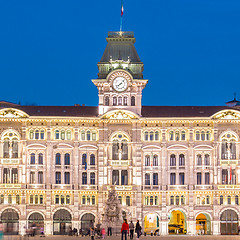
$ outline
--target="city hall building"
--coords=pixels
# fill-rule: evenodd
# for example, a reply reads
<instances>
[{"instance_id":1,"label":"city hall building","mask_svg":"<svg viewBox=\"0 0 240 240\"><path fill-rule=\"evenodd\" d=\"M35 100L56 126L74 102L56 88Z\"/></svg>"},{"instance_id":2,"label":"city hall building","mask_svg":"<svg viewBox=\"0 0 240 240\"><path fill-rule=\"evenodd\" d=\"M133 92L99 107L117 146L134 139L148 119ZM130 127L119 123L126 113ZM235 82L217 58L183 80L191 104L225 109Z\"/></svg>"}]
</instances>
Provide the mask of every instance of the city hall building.
<instances>
[{"instance_id":1,"label":"city hall building","mask_svg":"<svg viewBox=\"0 0 240 240\"><path fill-rule=\"evenodd\" d=\"M116 190L121 208L121 217L135 222L138 218L146 234L153 233L164 235L171 234L237 234L240 217L240 173L239 169L240 103L235 99L223 106L142 106L143 90L148 82L143 76L143 65L134 46L135 40L133 32L108 32L107 45L98 66L98 77L91 82L98 88L99 106L24 106L7 102L0 102L0 217L7 234L23 234L33 223L44 229L45 234L65 234L70 227L85 231L89 226L90 221L102 223L105 215L106 202L111 185Z\"/></svg>"}]
</instances>

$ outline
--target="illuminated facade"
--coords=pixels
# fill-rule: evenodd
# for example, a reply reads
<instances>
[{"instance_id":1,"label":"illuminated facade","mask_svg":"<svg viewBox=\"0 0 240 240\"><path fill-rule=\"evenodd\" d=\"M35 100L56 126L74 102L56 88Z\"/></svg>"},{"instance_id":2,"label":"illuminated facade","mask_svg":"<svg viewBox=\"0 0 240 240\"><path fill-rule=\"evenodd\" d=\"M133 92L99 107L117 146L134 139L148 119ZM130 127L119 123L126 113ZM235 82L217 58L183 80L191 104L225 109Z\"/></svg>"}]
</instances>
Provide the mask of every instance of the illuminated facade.
<instances>
[{"instance_id":1,"label":"illuminated facade","mask_svg":"<svg viewBox=\"0 0 240 240\"><path fill-rule=\"evenodd\" d=\"M23 234L25 227L29 227L33 222L42 227L46 234L64 234L69 227L87 229L90 220L101 222L104 216L105 203L110 185L114 185L121 203L123 216L134 221L139 218L146 234L158 232L162 235L171 234L236 234L240 217L239 201L240 193L239 148L240 124L240 113L237 101L228 103L232 106L175 107L167 106L142 106L142 91L148 81L142 78L143 66L134 46L135 39L132 32L110 32L107 39L108 43L102 58L98 64L99 72L97 79L92 80L99 93L99 107L90 107L77 105L64 107L42 106L22 106L1 101L0 118L0 134L1 139L0 154L0 215L6 231Z\"/></svg>"}]
</instances>

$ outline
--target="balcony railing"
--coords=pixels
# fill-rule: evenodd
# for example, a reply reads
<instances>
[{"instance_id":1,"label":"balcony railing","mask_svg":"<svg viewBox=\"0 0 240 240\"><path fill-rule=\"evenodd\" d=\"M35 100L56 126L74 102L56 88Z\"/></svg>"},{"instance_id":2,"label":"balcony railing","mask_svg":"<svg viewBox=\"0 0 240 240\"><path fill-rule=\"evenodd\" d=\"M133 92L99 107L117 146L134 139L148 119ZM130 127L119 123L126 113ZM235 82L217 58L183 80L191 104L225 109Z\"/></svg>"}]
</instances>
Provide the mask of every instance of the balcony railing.
<instances>
[{"instance_id":1,"label":"balcony railing","mask_svg":"<svg viewBox=\"0 0 240 240\"><path fill-rule=\"evenodd\" d=\"M212 189L212 185L195 185L195 189L197 190L201 190Z\"/></svg>"},{"instance_id":2,"label":"balcony railing","mask_svg":"<svg viewBox=\"0 0 240 240\"><path fill-rule=\"evenodd\" d=\"M20 158L1 158L1 164L6 165L18 165L20 162Z\"/></svg>"},{"instance_id":3,"label":"balcony railing","mask_svg":"<svg viewBox=\"0 0 240 240\"><path fill-rule=\"evenodd\" d=\"M130 164L130 160L111 160L110 162L111 166L129 166Z\"/></svg>"},{"instance_id":4,"label":"balcony railing","mask_svg":"<svg viewBox=\"0 0 240 240\"><path fill-rule=\"evenodd\" d=\"M130 31L111 31L109 32L108 33L108 37L111 38L134 38L134 32Z\"/></svg>"},{"instance_id":5,"label":"balcony railing","mask_svg":"<svg viewBox=\"0 0 240 240\"><path fill-rule=\"evenodd\" d=\"M124 186L126 185L122 185L120 186L115 186L115 190L119 191L121 190L125 191L123 190L132 190L132 186L126 186L128 185Z\"/></svg>"},{"instance_id":6,"label":"balcony railing","mask_svg":"<svg viewBox=\"0 0 240 240\"><path fill-rule=\"evenodd\" d=\"M226 160L221 159L223 160L220 160L220 164L223 165L238 165L238 160L234 159Z\"/></svg>"},{"instance_id":7,"label":"balcony railing","mask_svg":"<svg viewBox=\"0 0 240 240\"><path fill-rule=\"evenodd\" d=\"M3 184L0 184L0 188L21 188L21 184L16 184L7 183Z\"/></svg>"},{"instance_id":8,"label":"balcony railing","mask_svg":"<svg viewBox=\"0 0 240 240\"><path fill-rule=\"evenodd\" d=\"M228 184L224 185L218 185L218 189L240 189L240 185L233 185Z\"/></svg>"},{"instance_id":9,"label":"balcony railing","mask_svg":"<svg viewBox=\"0 0 240 240\"><path fill-rule=\"evenodd\" d=\"M168 185L168 190L187 190L188 189L188 185Z\"/></svg>"}]
</instances>

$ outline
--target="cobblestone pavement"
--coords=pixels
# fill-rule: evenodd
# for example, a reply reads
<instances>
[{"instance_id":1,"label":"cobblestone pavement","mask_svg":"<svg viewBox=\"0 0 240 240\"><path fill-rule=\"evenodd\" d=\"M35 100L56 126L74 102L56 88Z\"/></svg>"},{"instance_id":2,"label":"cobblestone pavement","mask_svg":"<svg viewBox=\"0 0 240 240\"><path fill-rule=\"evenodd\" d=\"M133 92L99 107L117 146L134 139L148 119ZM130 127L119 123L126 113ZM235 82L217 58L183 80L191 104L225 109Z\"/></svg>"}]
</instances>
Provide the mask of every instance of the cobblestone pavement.
<instances>
[{"instance_id":1,"label":"cobblestone pavement","mask_svg":"<svg viewBox=\"0 0 240 240\"><path fill-rule=\"evenodd\" d=\"M179 236L173 235L169 235L171 236L143 236L139 239L142 240L182 240L180 239L192 240L235 240L239 239L240 240L240 236L220 236L222 235L216 236L193 236L177 235ZM90 240L90 237L84 237L66 236L54 236L38 237L40 236L32 237L12 236L4 236L4 240L52 240ZM105 240L121 240L121 236L119 235L116 236L106 237ZM128 236L127 240L130 240ZM136 240L136 237L134 237L134 240ZM99 240L97 239L95 238L95 240Z\"/></svg>"}]
</instances>

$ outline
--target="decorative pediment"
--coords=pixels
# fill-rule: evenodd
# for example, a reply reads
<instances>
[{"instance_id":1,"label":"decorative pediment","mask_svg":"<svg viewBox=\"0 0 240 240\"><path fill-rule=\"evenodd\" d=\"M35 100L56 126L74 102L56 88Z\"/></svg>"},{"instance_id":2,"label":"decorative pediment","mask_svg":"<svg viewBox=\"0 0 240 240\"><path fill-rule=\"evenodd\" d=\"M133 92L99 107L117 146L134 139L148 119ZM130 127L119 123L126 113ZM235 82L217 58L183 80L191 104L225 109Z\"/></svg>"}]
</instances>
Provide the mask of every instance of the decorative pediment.
<instances>
[{"instance_id":1,"label":"decorative pediment","mask_svg":"<svg viewBox=\"0 0 240 240\"><path fill-rule=\"evenodd\" d=\"M11 108L3 108L5 109L1 109L0 112L0 118L28 118L29 116L29 115L22 111L17 109Z\"/></svg>"},{"instance_id":2,"label":"decorative pediment","mask_svg":"<svg viewBox=\"0 0 240 240\"><path fill-rule=\"evenodd\" d=\"M231 110L227 109L228 110L223 110L217 113L212 116L213 119L232 120L240 120L240 112L236 110L232 110L231 108Z\"/></svg>"},{"instance_id":3,"label":"decorative pediment","mask_svg":"<svg viewBox=\"0 0 240 240\"><path fill-rule=\"evenodd\" d=\"M130 111L124 110L125 111L119 110L114 110L116 111L111 111L106 113L103 115L102 116L103 119L121 120L124 120L137 119L140 117L134 113Z\"/></svg>"}]
</instances>

